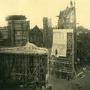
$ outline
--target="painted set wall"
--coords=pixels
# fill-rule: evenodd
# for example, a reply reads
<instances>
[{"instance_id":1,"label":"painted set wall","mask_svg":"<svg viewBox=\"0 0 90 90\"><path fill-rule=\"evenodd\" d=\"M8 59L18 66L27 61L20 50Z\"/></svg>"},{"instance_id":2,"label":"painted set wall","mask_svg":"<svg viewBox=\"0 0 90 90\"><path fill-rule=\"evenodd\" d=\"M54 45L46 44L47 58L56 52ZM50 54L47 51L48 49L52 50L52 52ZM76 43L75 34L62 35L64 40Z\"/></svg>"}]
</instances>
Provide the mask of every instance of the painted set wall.
<instances>
[{"instance_id":1,"label":"painted set wall","mask_svg":"<svg viewBox=\"0 0 90 90\"><path fill-rule=\"evenodd\" d=\"M53 40L52 51L51 55L56 55L57 57L60 56L66 57L67 55L67 33L72 33L73 35L73 29L54 29L53 32ZM74 44L73 43L73 41L72 39L70 43Z\"/></svg>"}]
</instances>

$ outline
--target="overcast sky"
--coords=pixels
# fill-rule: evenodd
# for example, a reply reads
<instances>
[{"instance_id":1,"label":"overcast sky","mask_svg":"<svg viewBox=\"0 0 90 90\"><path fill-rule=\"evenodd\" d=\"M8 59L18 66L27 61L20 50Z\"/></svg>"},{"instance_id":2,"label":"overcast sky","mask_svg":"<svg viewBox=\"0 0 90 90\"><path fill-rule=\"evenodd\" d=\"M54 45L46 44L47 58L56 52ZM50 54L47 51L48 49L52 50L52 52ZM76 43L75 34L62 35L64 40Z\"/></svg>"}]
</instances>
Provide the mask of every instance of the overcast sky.
<instances>
[{"instance_id":1,"label":"overcast sky","mask_svg":"<svg viewBox=\"0 0 90 90\"><path fill-rule=\"evenodd\" d=\"M60 10L62 10L66 8L69 4L70 0L0 0L0 26L4 25L2 26L6 25L6 23L5 18L9 15L16 14L14 15L19 14L20 16L20 14L24 15L30 20L30 24L32 24L29 26L33 27L35 25L39 25L37 26L42 27L42 19L44 16L49 17L52 19L52 24L55 25L57 24L57 17L55 16L59 15ZM77 24L78 22L80 26L81 25L85 26L85 27L90 29L90 0L76 0L76 4L77 20Z\"/></svg>"}]
</instances>

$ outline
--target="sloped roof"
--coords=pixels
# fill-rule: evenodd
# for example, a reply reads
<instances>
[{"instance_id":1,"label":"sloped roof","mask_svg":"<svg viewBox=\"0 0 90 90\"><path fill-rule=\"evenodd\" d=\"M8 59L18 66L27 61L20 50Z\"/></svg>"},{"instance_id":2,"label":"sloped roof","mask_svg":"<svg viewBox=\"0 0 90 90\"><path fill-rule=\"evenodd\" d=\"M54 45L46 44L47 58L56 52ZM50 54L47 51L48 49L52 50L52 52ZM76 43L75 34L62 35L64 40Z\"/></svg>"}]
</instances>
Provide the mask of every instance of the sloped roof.
<instances>
[{"instance_id":1,"label":"sloped roof","mask_svg":"<svg viewBox=\"0 0 90 90\"><path fill-rule=\"evenodd\" d=\"M42 48L38 47L37 46L33 44L28 42L25 46L17 47L12 47L4 48L0 48L0 53L13 53L18 54L22 53L25 54L48 54L48 50L46 48Z\"/></svg>"},{"instance_id":2,"label":"sloped roof","mask_svg":"<svg viewBox=\"0 0 90 90\"><path fill-rule=\"evenodd\" d=\"M36 25L29 31L34 31L32 30L38 31L42 31L40 32L44 31Z\"/></svg>"},{"instance_id":3,"label":"sloped roof","mask_svg":"<svg viewBox=\"0 0 90 90\"><path fill-rule=\"evenodd\" d=\"M35 29L39 30L39 28L36 24L33 29Z\"/></svg>"}]
</instances>

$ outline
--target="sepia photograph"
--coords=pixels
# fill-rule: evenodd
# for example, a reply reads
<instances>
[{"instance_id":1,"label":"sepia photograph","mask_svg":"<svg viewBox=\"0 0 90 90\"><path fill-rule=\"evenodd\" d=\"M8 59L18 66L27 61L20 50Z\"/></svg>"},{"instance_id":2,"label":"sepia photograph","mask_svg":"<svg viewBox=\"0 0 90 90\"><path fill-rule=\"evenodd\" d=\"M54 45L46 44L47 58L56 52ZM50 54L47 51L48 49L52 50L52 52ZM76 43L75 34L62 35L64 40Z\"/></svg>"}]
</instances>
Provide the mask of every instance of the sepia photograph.
<instances>
[{"instance_id":1,"label":"sepia photograph","mask_svg":"<svg viewBox=\"0 0 90 90\"><path fill-rule=\"evenodd\" d=\"M90 90L90 41L90 0L0 0L0 90Z\"/></svg>"}]
</instances>

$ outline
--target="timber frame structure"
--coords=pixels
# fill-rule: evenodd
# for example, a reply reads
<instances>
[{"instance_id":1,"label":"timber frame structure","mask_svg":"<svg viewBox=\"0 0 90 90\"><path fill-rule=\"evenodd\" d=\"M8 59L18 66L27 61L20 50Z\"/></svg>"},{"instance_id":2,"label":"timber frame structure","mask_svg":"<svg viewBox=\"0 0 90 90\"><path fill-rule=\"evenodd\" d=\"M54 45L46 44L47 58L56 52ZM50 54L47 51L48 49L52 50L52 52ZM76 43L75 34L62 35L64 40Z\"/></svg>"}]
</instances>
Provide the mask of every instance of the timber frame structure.
<instances>
[{"instance_id":1,"label":"timber frame structure","mask_svg":"<svg viewBox=\"0 0 90 90\"><path fill-rule=\"evenodd\" d=\"M32 44L28 43L26 46L20 47L4 48L0 48L0 87L21 87L19 86L24 87L30 87L34 88L39 87L41 88L42 86L46 86L46 79L47 67L48 53L47 49L41 48L39 48Z\"/></svg>"}]
</instances>

